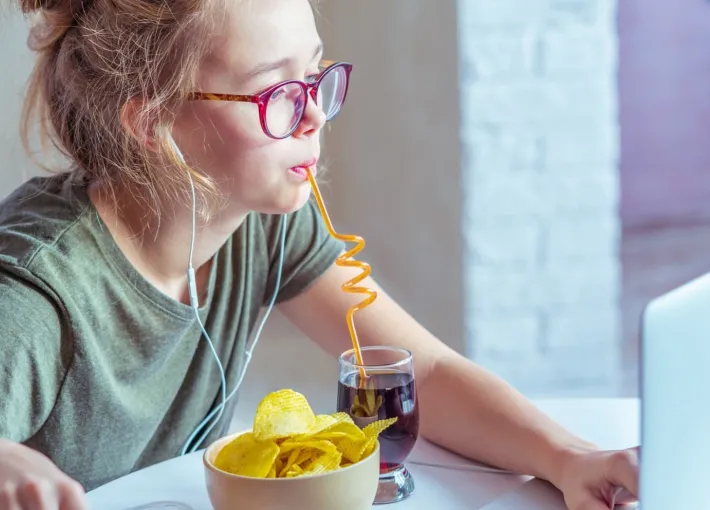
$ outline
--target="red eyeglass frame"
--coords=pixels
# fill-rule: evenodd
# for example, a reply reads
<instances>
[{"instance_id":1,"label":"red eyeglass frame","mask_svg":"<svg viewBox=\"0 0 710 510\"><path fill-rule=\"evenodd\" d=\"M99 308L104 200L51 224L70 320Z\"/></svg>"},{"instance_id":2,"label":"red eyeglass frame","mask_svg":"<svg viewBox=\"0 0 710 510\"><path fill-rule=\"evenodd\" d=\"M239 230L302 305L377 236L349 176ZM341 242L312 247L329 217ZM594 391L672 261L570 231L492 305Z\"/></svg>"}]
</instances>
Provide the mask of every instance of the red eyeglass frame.
<instances>
[{"instance_id":1,"label":"red eyeglass frame","mask_svg":"<svg viewBox=\"0 0 710 510\"><path fill-rule=\"evenodd\" d=\"M353 65L347 62L338 62L327 60L320 60L319 66L322 70L314 82L308 83L298 80L287 80L278 83L257 94L249 95L221 93L195 92L188 94L187 100L201 100L246 102L258 104L260 121L262 129L267 136L277 139L282 139L292 135L299 125L305 113L305 106L301 114L301 117L290 132L283 136L275 136L269 130L266 123L266 109L269 101L274 91L286 85L297 84L301 86L305 94L311 97L315 104L317 91L325 74L339 67L345 68L346 82L341 105L344 104L348 91L351 73ZM334 115L326 119L326 121L332 120L340 111L340 106Z\"/></svg>"}]
</instances>

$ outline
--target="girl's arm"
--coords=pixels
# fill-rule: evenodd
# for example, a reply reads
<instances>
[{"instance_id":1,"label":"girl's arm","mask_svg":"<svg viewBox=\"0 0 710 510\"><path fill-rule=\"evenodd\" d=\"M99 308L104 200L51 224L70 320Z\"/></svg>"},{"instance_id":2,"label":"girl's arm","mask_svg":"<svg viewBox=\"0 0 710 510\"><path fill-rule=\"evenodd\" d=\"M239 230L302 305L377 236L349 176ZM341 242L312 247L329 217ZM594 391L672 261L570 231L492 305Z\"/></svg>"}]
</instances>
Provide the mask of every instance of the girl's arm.
<instances>
[{"instance_id":1,"label":"girl's arm","mask_svg":"<svg viewBox=\"0 0 710 510\"><path fill-rule=\"evenodd\" d=\"M378 298L368 307L355 313L355 322L360 345L383 345L404 347L413 352L420 407L420 431L425 438L470 458L512 471L545 479L557 485L561 477L564 466L579 454L596 450L594 446L572 435L543 414L507 383L457 353L435 337L408 314L370 278L359 284L377 290ZM330 354L336 357L352 346L345 318L348 309L364 299L366 295L345 293L341 289L342 284L358 274L360 269L333 266L302 294L280 305L280 310L300 329Z\"/></svg>"}]
</instances>

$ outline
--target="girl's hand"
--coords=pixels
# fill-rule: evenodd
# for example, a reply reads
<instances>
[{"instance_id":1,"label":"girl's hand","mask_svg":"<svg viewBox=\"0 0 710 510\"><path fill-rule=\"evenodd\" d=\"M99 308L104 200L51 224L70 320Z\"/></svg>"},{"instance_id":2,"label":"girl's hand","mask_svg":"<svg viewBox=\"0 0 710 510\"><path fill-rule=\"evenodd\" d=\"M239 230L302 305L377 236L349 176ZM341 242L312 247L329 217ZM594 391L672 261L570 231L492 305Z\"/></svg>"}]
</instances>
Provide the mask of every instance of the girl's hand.
<instances>
[{"instance_id":1,"label":"girl's hand","mask_svg":"<svg viewBox=\"0 0 710 510\"><path fill-rule=\"evenodd\" d=\"M615 504L631 503L638 500L639 472L639 451L637 447L625 450L611 451L595 451L572 454L565 463L561 473L560 480L555 484L563 493L567 507L571 510L608 510Z\"/></svg>"},{"instance_id":2,"label":"girl's hand","mask_svg":"<svg viewBox=\"0 0 710 510\"><path fill-rule=\"evenodd\" d=\"M87 510L88 506L82 486L62 472L51 460L42 454L23 445L6 440L0 439L0 510Z\"/></svg>"}]
</instances>

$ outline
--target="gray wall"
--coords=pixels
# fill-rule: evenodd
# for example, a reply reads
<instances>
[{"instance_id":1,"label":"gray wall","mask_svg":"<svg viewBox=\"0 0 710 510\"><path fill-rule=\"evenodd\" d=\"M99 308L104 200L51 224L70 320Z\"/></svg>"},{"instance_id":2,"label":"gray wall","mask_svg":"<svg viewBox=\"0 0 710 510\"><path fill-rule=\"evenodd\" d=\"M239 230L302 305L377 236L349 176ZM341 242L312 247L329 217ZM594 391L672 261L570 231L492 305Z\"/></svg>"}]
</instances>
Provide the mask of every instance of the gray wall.
<instances>
[{"instance_id":1,"label":"gray wall","mask_svg":"<svg viewBox=\"0 0 710 510\"><path fill-rule=\"evenodd\" d=\"M367 247L358 258L371 262L373 274L400 303L440 338L462 352L464 348L461 243L461 223L462 219L458 82L458 57L456 33L456 2L449 1L412 0L330 0L322 2L320 28L328 59L349 61L355 63L347 105L326 136L326 153L329 158L328 205L340 230L360 234L366 239Z\"/></svg>"}]
</instances>

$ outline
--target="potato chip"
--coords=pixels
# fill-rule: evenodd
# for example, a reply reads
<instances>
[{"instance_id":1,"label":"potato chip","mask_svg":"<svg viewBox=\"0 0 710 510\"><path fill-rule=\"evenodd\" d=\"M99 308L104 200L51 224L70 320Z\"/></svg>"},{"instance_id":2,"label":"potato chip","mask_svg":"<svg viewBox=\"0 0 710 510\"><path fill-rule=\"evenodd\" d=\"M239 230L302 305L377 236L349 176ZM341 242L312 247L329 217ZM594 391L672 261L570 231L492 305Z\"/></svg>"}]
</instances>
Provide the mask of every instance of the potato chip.
<instances>
[{"instance_id":1,"label":"potato chip","mask_svg":"<svg viewBox=\"0 0 710 510\"><path fill-rule=\"evenodd\" d=\"M353 423L346 423L339 423L317 433L311 436L298 436L301 437L309 437L313 439L324 439L331 440L349 437L354 441L363 441L368 438L359 427Z\"/></svg>"},{"instance_id":2,"label":"potato chip","mask_svg":"<svg viewBox=\"0 0 710 510\"><path fill-rule=\"evenodd\" d=\"M258 441L272 440L305 433L316 424L316 417L306 399L303 395L292 390L284 389L270 394L262 400L257 409L253 427L254 436Z\"/></svg>"},{"instance_id":3,"label":"potato chip","mask_svg":"<svg viewBox=\"0 0 710 510\"><path fill-rule=\"evenodd\" d=\"M339 468L342 459L342 455L337 449L331 453L326 452L316 456L304 469L304 474L317 474L335 470Z\"/></svg>"},{"instance_id":4,"label":"potato chip","mask_svg":"<svg viewBox=\"0 0 710 510\"><path fill-rule=\"evenodd\" d=\"M353 418L351 416L344 412L337 412L330 415L329 416L333 417L336 421L338 423L349 423L354 424Z\"/></svg>"},{"instance_id":5,"label":"potato chip","mask_svg":"<svg viewBox=\"0 0 710 510\"><path fill-rule=\"evenodd\" d=\"M284 476L287 478L295 477L300 475L304 473L303 472L302 468L298 465L293 465L289 470Z\"/></svg>"},{"instance_id":6,"label":"potato chip","mask_svg":"<svg viewBox=\"0 0 710 510\"><path fill-rule=\"evenodd\" d=\"M388 418L390 419L381 420L373 422L365 426L362 430L363 433L368 439L373 438L377 438L382 432L388 428L397 421L397 418Z\"/></svg>"},{"instance_id":7,"label":"potato chip","mask_svg":"<svg viewBox=\"0 0 710 510\"><path fill-rule=\"evenodd\" d=\"M361 453L361 459L366 458L374 452L378 438L375 436L368 438L365 444Z\"/></svg>"},{"instance_id":8,"label":"potato chip","mask_svg":"<svg viewBox=\"0 0 710 510\"><path fill-rule=\"evenodd\" d=\"M361 429L349 414L341 412L331 414L315 415L304 396L292 390L284 389L267 395L258 406L253 426L253 431L240 435L227 444L218 454L215 463L216 468L232 473L246 476L266 478L289 478L324 473L352 465L366 458L375 451L379 435L395 422L397 418L375 421Z\"/></svg>"},{"instance_id":9,"label":"potato chip","mask_svg":"<svg viewBox=\"0 0 710 510\"><path fill-rule=\"evenodd\" d=\"M304 437L311 437L318 434L323 431L327 430L332 427L338 424L338 420L334 416L328 415L317 415L314 424L310 427L308 431L300 435Z\"/></svg>"},{"instance_id":10,"label":"potato chip","mask_svg":"<svg viewBox=\"0 0 710 510\"><path fill-rule=\"evenodd\" d=\"M280 446L280 452L287 452L295 450L300 450L309 448L323 451L327 453L333 454L338 451L337 447L331 442L326 440L296 440L290 439L283 442Z\"/></svg>"},{"instance_id":11,"label":"potato chip","mask_svg":"<svg viewBox=\"0 0 710 510\"><path fill-rule=\"evenodd\" d=\"M277 472L279 477L282 477L286 475L294 464L298 465L306 460L310 457L310 452L307 452L299 450L292 450L288 456L286 461L283 465L279 467ZM306 453L305 458L300 458L304 456Z\"/></svg>"},{"instance_id":12,"label":"potato chip","mask_svg":"<svg viewBox=\"0 0 710 510\"><path fill-rule=\"evenodd\" d=\"M334 440L337 449L341 452L344 459L352 463L356 463L363 459L362 455L367 439L361 440L353 440L353 438L347 437Z\"/></svg>"},{"instance_id":13,"label":"potato chip","mask_svg":"<svg viewBox=\"0 0 710 510\"><path fill-rule=\"evenodd\" d=\"M279 447L272 441L257 441L252 433L246 433L236 438L220 450L215 460L215 466L220 469L234 474L253 477L267 477L270 472L279 453Z\"/></svg>"}]
</instances>

